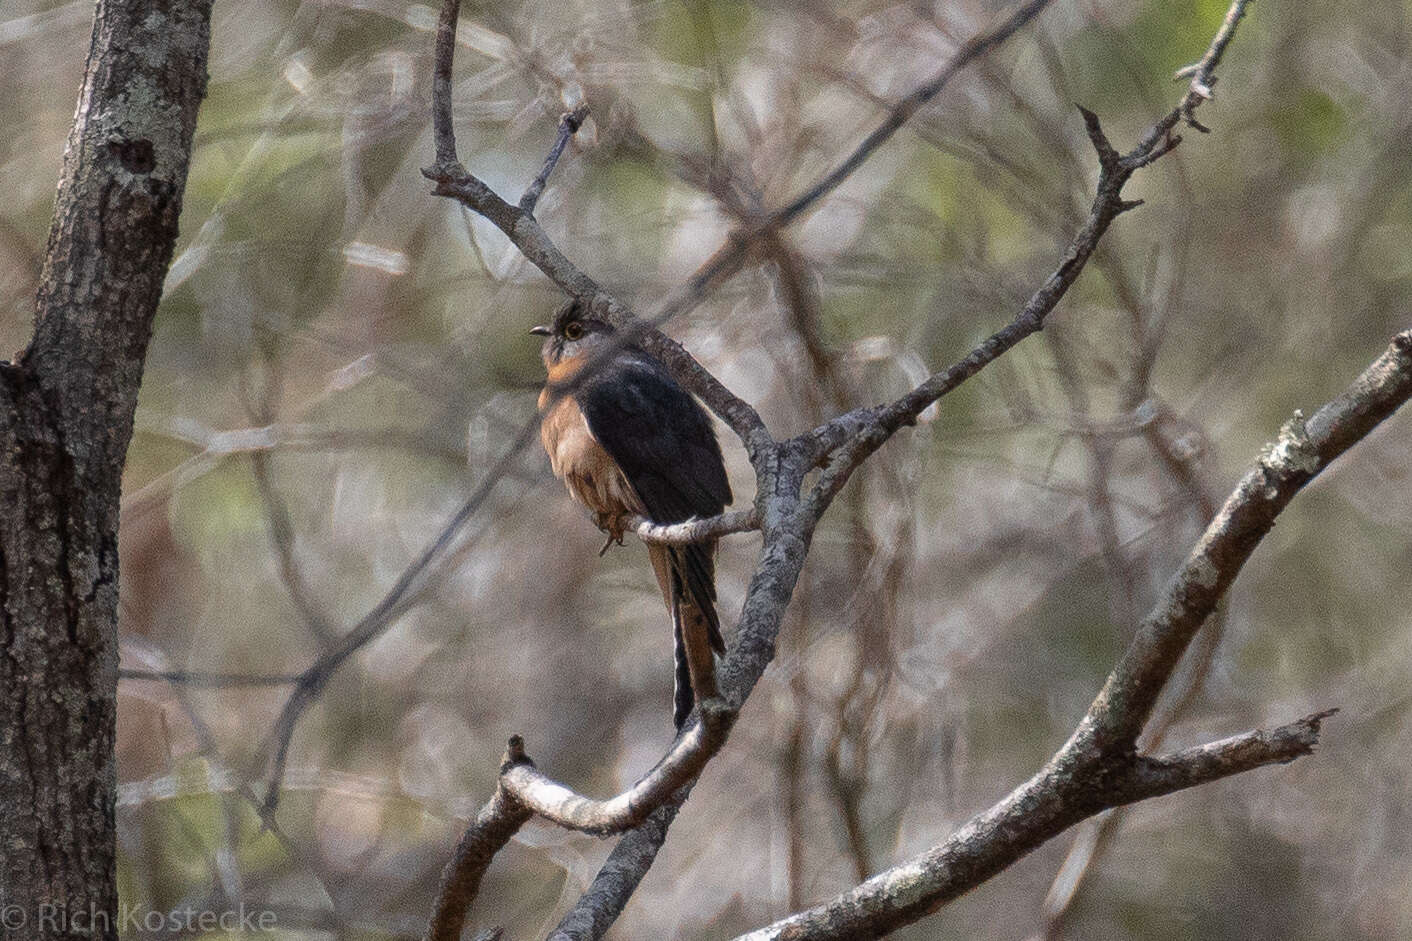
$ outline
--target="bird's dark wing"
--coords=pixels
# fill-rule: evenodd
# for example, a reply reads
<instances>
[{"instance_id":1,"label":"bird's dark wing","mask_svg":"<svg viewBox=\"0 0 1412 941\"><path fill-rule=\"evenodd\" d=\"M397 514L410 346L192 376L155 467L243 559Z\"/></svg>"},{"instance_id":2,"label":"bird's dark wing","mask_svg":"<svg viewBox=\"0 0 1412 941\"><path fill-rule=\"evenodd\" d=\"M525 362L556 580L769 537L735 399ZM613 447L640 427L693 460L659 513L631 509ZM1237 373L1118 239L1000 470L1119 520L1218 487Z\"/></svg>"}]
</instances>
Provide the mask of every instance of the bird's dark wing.
<instances>
[{"instance_id":1,"label":"bird's dark wing","mask_svg":"<svg viewBox=\"0 0 1412 941\"><path fill-rule=\"evenodd\" d=\"M658 361L630 347L573 393L587 420L589 429L620 469L641 500L649 518L660 524L718 515L732 499L721 451L709 418L703 408L675 382ZM723 649L719 635L719 623L714 609L715 591L712 546L693 545L673 551L686 592L710 620L713 646Z\"/></svg>"},{"instance_id":2,"label":"bird's dark wing","mask_svg":"<svg viewBox=\"0 0 1412 941\"><path fill-rule=\"evenodd\" d=\"M642 353L629 349L591 378L575 394L593 435L620 467L655 522L670 523L720 514L732 498L719 447L710 420L702 407L678 385L659 363Z\"/></svg>"}]
</instances>

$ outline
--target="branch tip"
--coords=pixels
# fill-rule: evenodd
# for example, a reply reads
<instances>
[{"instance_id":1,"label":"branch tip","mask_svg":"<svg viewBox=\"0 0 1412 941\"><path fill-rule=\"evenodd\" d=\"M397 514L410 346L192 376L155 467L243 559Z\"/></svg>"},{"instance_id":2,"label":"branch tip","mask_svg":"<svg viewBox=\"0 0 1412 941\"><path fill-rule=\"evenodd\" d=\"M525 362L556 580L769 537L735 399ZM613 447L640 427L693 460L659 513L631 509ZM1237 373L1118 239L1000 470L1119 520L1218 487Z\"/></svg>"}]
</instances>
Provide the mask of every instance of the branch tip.
<instances>
[{"instance_id":1,"label":"branch tip","mask_svg":"<svg viewBox=\"0 0 1412 941\"><path fill-rule=\"evenodd\" d=\"M1290 763L1298 758L1312 754L1319 741L1323 721L1339 712L1337 706L1304 717L1274 730L1271 734L1272 738L1289 740L1290 752L1278 762L1282 764Z\"/></svg>"},{"instance_id":2,"label":"branch tip","mask_svg":"<svg viewBox=\"0 0 1412 941\"><path fill-rule=\"evenodd\" d=\"M1307 716L1297 721L1296 724L1307 727L1313 734L1317 735L1321 730L1321 726L1323 721L1339 713L1340 707L1331 707L1322 711Z\"/></svg>"},{"instance_id":3,"label":"branch tip","mask_svg":"<svg viewBox=\"0 0 1412 941\"><path fill-rule=\"evenodd\" d=\"M576 133L590 114L590 110L588 104L583 104L571 111L564 113L561 118L561 126L566 128L571 134Z\"/></svg>"},{"instance_id":4,"label":"branch tip","mask_svg":"<svg viewBox=\"0 0 1412 941\"><path fill-rule=\"evenodd\" d=\"M547 185L548 179L569 141L578 130L589 113L589 108L585 103L573 110L562 114L558 126L558 132L555 143L546 157L544 164L519 201L519 209L528 214L532 214Z\"/></svg>"},{"instance_id":5,"label":"branch tip","mask_svg":"<svg viewBox=\"0 0 1412 941\"><path fill-rule=\"evenodd\" d=\"M517 733L508 738L507 747L501 765L502 770L518 765L526 765L533 766L533 761L527 756L523 737Z\"/></svg>"},{"instance_id":6,"label":"branch tip","mask_svg":"<svg viewBox=\"0 0 1412 941\"><path fill-rule=\"evenodd\" d=\"M1099 157L1100 164L1104 171L1110 171L1118 165L1120 157L1102 129L1100 120L1094 112L1081 105L1077 105L1084 121L1087 134Z\"/></svg>"}]
</instances>

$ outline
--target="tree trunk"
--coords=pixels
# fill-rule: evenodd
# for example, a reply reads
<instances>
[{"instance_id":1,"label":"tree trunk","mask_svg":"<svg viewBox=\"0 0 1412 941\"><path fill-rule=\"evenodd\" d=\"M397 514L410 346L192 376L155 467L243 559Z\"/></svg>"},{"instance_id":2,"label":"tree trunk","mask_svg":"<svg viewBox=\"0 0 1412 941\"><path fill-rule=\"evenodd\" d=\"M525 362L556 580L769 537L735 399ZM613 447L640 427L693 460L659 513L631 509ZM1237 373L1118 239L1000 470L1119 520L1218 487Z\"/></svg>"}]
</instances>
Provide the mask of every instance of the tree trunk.
<instances>
[{"instance_id":1,"label":"tree trunk","mask_svg":"<svg viewBox=\"0 0 1412 941\"><path fill-rule=\"evenodd\" d=\"M100 0L75 121L68 142L37 302L33 341L14 363L0 363L0 925L5 935L38 938L116 937L118 927L114 864L115 728L117 658L118 528L121 478L151 325L175 242L198 107L205 88L211 0Z\"/></svg>"}]
</instances>

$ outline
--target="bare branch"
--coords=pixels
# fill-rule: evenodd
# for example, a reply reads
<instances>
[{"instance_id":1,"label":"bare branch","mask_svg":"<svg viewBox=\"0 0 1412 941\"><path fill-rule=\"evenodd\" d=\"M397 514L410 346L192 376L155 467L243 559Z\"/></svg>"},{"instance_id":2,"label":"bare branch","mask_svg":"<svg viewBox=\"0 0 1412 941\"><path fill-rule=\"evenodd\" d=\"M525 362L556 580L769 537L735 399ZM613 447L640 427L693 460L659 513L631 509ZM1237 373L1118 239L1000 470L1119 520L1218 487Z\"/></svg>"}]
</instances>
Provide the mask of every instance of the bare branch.
<instances>
[{"instance_id":1,"label":"bare branch","mask_svg":"<svg viewBox=\"0 0 1412 941\"><path fill-rule=\"evenodd\" d=\"M995 806L972 819L945 842L908 862L891 868L827 903L744 937L811 939L877 936L917 919L985 880L1048 839L1093 813L1272 763L1291 760L1312 750L1324 712L1268 733L1255 733L1157 758L1135 757L1134 745L1160 693L1194 635L1214 609L1244 563L1298 491L1412 397L1412 331L1396 334L1387 350L1342 393L1305 422L1297 413L1237 486L1177 573L1071 737L1039 773Z\"/></svg>"},{"instance_id":2,"label":"bare branch","mask_svg":"<svg viewBox=\"0 0 1412 941\"><path fill-rule=\"evenodd\" d=\"M436 37L433 82L433 119L436 159L438 166L450 166L457 161L453 116L451 105L454 53L459 16L460 0L445 0L439 18Z\"/></svg>"},{"instance_id":3,"label":"bare branch","mask_svg":"<svg viewBox=\"0 0 1412 941\"><path fill-rule=\"evenodd\" d=\"M927 914L984 881L1073 824L1105 809L1152 798L1272 764L1286 763L1311 752L1316 745L1321 721L1331 713L1323 711L1269 731L1259 730L1157 758L1128 755L1074 762L1067 746L1035 776L990 809L972 818L945 842L908 862L889 868L829 902L739 937L737 941L810 941L880 937Z\"/></svg>"},{"instance_id":4,"label":"bare branch","mask_svg":"<svg viewBox=\"0 0 1412 941\"><path fill-rule=\"evenodd\" d=\"M1041 12L1052 0L1029 0L997 26L968 40L937 75L893 106L881 125L866 137L845 160L802 194L770 217L771 228L787 225L821 197L835 188L885 143L919 110L939 94L952 78L971 63L1001 44Z\"/></svg>"},{"instance_id":5,"label":"bare branch","mask_svg":"<svg viewBox=\"0 0 1412 941\"><path fill-rule=\"evenodd\" d=\"M705 519L691 519L677 524L658 524L641 517L631 517L626 522L627 528L636 533L642 541L649 544L672 545L687 545L715 539L721 536L760 530L758 510L752 507L744 510L731 511Z\"/></svg>"},{"instance_id":6,"label":"bare branch","mask_svg":"<svg viewBox=\"0 0 1412 941\"><path fill-rule=\"evenodd\" d=\"M1241 0L1231 6L1220 29L1214 37L1206 55L1198 62L1178 70L1174 77L1180 79L1189 75L1191 79L1188 94L1181 107L1181 114L1189 126L1201 132L1210 131L1193 118L1194 109L1203 101L1210 100L1214 97L1213 89L1216 79L1213 73L1231 39L1240 20L1244 17L1249 0Z\"/></svg>"},{"instance_id":7,"label":"bare branch","mask_svg":"<svg viewBox=\"0 0 1412 941\"><path fill-rule=\"evenodd\" d=\"M1306 422L1298 412L1241 480L1165 590L1162 599L1142 624L1134 640L1076 732L1075 740L1101 748L1132 746L1146 722L1162 688L1196 631L1201 627L1253 551L1295 494L1347 449L1368 434L1412 396L1412 329L1398 334L1387 349L1344 393L1321 408Z\"/></svg>"},{"instance_id":8,"label":"bare branch","mask_svg":"<svg viewBox=\"0 0 1412 941\"><path fill-rule=\"evenodd\" d=\"M669 829L679 809L689 795L691 787L689 783L675 794L670 801L652 814L647 821L621 838L589 887L548 937L547 941L579 941L586 938L601 938L623 910L664 843Z\"/></svg>"},{"instance_id":9,"label":"bare branch","mask_svg":"<svg viewBox=\"0 0 1412 941\"><path fill-rule=\"evenodd\" d=\"M293 521L287 505L274 483L269 452L256 450L250 454L252 472L260 497L264 504L270 535L270 540L278 561L280 574L292 603L319 644L326 649L332 648L338 641L336 627L324 614L300 566L295 549L296 540Z\"/></svg>"},{"instance_id":10,"label":"bare branch","mask_svg":"<svg viewBox=\"0 0 1412 941\"><path fill-rule=\"evenodd\" d=\"M532 816L532 812L500 786L479 813L475 821L462 837L451 860L444 869L434 908L424 941L459 941L466 911L478 892L480 881L495 855ZM511 738L502 765L502 772L528 761L524 753L522 740L517 736Z\"/></svg>"},{"instance_id":11,"label":"bare branch","mask_svg":"<svg viewBox=\"0 0 1412 941\"><path fill-rule=\"evenodd\" d=\"M1173 792L1272 764L1284 764L1311 753L1317 744L1322 721L1337 713L1338 709L1328 709L1271 730L1255 730L1210 743L1155 757L1136 756L1132 771L1133 792L1123 795L1123 804Z\"/></svg>"},{"instance_id":12,"label":"bare branch","mask_svg":"<svg viewBox=\"0 0 1412 941\"><path fill-rule=\"evenodd\" d=\"M518 205L523 212L532 215L536 205L546 186L549 177L556 165L568 142L578 130L590 112L586 105L581 105L576 109L561 116L556 141L546 158L540 171L522 196Z\"/></svg>"},{"instance_id":13,"label":"bare branch","mask_svg":"<svg viewBox=\"0 0 1412 941\"><path fill-rule=\"evenodd\" d=\"M270 770L263 814L267 821L277 808L281 781L295 729L307 708L316 701L331 678L352 655L380 636L413 604L434 580L451 557L466 525L538 430L539 420L537 415L521 427L516 437L486 474L482 481L417 559L405 569L382 599L327 652L301 674L295 689L286 701L263 750L270 758Z\"/></svg>"},{"instance_id":14,"label":"bare branch","mask_svg":"<svg viewBox=\"0 0 1412 941\"><path fill-rule=\"evenodd\" d=\"M1120 155L1106 138L1096 114L1080 106L1087 132L1101 163L1095 198L1085 223L1072 240L1059 267L1033 295L1012 322L989 337L962 360L943 372L936 373L910 392L889 404L847 412L798 439L822 458L836 451L810 498L816 512L822 512L842 488L856 467L902 427L913 423L922 411L1039 329L1080 274L1113 220L1142 203L1123 199L1122 189L1133 173L1171 151L1181 140L1170 133L1180 119L1194 111L1206 98L1189 90L1176 107L1146 131L1132 151ZM1233 34L1238 8L1242 10L1249 0L1236 0L1216 39L1195 68L1209 80Z\"/></svg>"},{"instance_id":15,"label":"bare branch","mask_svg":"<svg viewBox=\"0 0 1412 941\"><path fill-rule=\"evenodd\" d=\"M525 806L551 822L570 829L602 835L617 833L637 826L668 801L679 788L693 780L724 743L736 713L719 700L705 700L701 707L702 720L688 726L659 763L632 787L609 800L596 800L582 796L550 779L528 762L511 765L501 773L501 788Z\"/></svg>"}]
</instances>

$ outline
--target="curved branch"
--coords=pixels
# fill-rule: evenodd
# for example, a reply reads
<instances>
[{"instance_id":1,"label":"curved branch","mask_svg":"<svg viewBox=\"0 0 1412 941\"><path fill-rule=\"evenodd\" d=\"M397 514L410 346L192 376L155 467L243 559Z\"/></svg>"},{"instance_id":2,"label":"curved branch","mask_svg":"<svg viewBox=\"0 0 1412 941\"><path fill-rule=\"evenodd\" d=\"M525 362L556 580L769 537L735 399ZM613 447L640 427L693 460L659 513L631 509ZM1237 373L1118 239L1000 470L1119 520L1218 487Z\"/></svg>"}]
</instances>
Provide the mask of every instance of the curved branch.
<instances>
[{"instance_id":1,"label":"curved branch","mask_svg":"<svg viewBox=\"0 0 1412 941\"><path fill-rule=\"evenodd\" d=\"M794 516L789 524L766 530L760 566L751 584L738 626L736 642L720 670L728 702L706 700L694 721L659 765L632 789L606 802L584 798L526 768L520 741L517 761L503 766L499 790L512 797L517 808L534 801L534 809L564 826L596 832L613 832L646 820L642 826L626 834L590 890L560 926L564 937L582 937L572 933L582 926L597 932L609 926L655 857L675 813L699 771L724 745L737 709L765 671L773 655L773 641L804 560L808 520ZM474 898L474 884L469 891L438 895L437 917L444 921L452 916L442 909L456 905L459 920ZM802 476L802 466L793 466L790 473ZM767 480L779 472L771 468Z\"/></svg>"},{"instance_id":2,"label":"curved branch","mask_svg":"<svg viewBox=\"0 0 1412 941\"><path fill-rule=\"evenodd\" d=\"M666 802L683 786L694 779L724 743L736 713L719 700L705 700L701 708L701 721L693 723L681 734L668 752L651 771L630 788L607 800L596 800L582 796L549 778L528 762L509 765L501 772L500 787L523 805L553 823L566 828L601 835L619 833L637 826Z\"/></svg>"}]
</instances>

